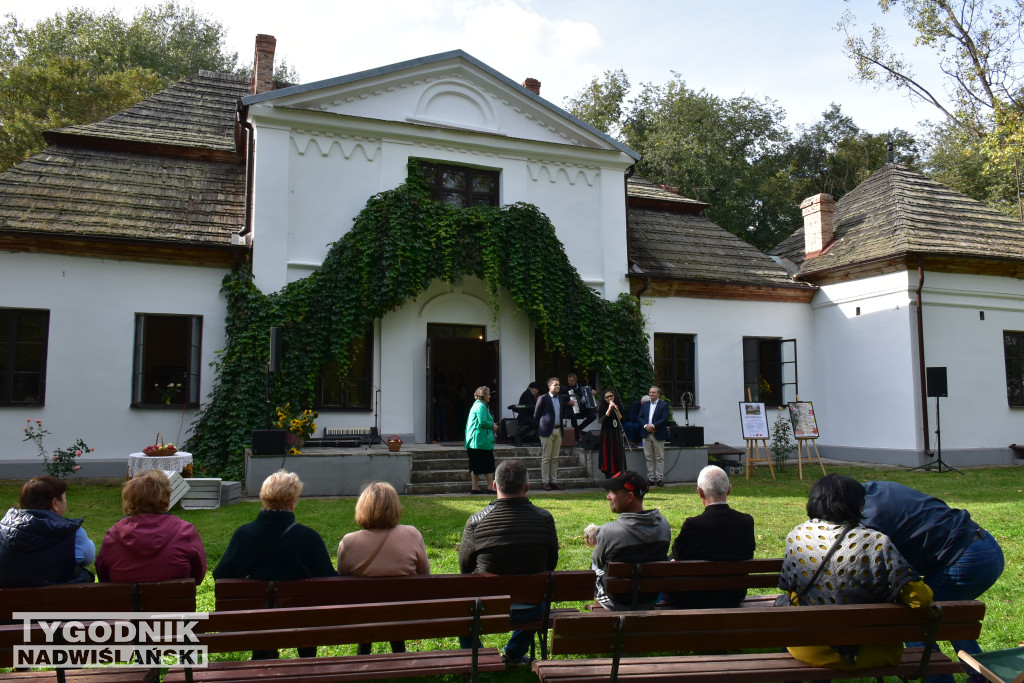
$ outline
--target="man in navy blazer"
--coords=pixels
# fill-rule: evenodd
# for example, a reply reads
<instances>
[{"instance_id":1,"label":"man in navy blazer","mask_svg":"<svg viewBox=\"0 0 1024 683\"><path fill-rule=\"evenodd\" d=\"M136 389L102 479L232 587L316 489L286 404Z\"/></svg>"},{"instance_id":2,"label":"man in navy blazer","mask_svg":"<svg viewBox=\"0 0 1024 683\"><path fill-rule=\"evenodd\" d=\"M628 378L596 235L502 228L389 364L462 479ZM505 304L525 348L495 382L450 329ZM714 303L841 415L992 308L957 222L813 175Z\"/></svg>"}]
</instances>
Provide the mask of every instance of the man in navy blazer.
<instances>
[{"instance_id":1,"label":"man in navy blazer","mask_svg":"<svg viewBox=\"0 0 1024 683\"><path fill-rule=\"evenodd\" d=\"M644 430L643 446L646 462L648 480L652 485L664 486L664 463L665 441L668 437L669 406L667 402L660 400L660 386L651 386L649 390L650 403L642 406L639 417Z\"/></svg>"},{"instance_id":2,"label":"man in navy blazer","mask_svg":"<svg viewBox=\"0 0 1024 683\"><path fill-rule=\"evenodd\" d=\"M717 561L739 561L752 559L756 546L753 516L729 508L727 498L732 489L728 476L721 467L710 465L703 468L698 477L697 488L704 511L698 516L687 518L683 523L679 534L673 543L670 559L677 561L694 560ZM746 588L709 591L690 591L666 594L665 601L670 606L693 609L737 607L746 596Z\"/></svg>"},{"instance_id":3,"label":"man in navy blazer","mask_svg":"<svg viewBox=\"0 0 1024 683\"><path fill-rule=\"evenodd\" d=\"M569 404L568 399L560 394L560 381L554 376L548 380L548 392L538 398L534 411L534 417L538 426L538 433L541 443L541 469L543 490L565 490L557 481L557 462L562 440L562 423L568 418Z\"/></svg>"}]
</instances>

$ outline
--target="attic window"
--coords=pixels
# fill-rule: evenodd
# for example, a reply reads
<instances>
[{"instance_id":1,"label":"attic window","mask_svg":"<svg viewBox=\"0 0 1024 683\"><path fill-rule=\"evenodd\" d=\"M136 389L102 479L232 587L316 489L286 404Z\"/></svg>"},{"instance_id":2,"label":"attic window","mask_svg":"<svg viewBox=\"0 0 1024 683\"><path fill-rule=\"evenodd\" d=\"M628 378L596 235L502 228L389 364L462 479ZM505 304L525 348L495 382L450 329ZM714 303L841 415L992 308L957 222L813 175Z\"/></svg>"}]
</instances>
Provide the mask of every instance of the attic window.
<instances>
[{"instance_id":1,"label":"attic window","mask_svg":"<svg viewBox=\"0 0 1024 683\"><path fill-rule=\"evenodd\" d=\"M459 207L476 206L499 206L499 172L466 167L440 164L427 161L420 161L420 168L426 178L429 191L434 198L451 206Z\"/></svg>"}]
</instances>

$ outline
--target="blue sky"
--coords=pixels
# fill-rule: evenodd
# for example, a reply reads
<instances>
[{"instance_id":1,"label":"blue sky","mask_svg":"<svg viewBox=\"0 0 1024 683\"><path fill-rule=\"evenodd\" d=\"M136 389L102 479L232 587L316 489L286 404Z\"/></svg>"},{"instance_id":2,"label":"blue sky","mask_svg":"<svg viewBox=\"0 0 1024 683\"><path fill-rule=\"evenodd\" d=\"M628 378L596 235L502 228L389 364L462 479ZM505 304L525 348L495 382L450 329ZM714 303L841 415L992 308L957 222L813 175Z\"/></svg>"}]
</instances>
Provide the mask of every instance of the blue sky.
<instances>
[{"instance_id":1,"label":"blue sky","mask_svg":"<svg viewBox=\"0 0 1024 683\"><path fill-rule=\"evenodd\" d=\"M937 120L937 111L922 104L912 105L904 95L851 81L854 66L842 53L842 35L833 29L846 9L853 10L865 32L873 20L885 24L894 43L914 57L925 83L934 84L934 55L911 45L913 37L898 10L883 16L873 0L652 0L631 2L595 0L341 0L334 2L319 0L205 0L196 7L228 28L228 45L245 63L251 60L256 33L268 33L277 37L277 54L298 70L303 82L311 82L452 49L462 49L516 81L532 76L542 82L541 96L560 106L594 77L610 69L623 68L634 85L644 82L663 83L676 72L694 89L704 88L721 97L747 96L772 98L788 113L788 124L811 123L834 101L863 128L878 133L897 127L914 131L921 120ZM98 11L113 8L127 18L147 3L130 0L107 2L88 0L6 0L3 9L29 24L78 4Z\"/></svg>"}]
</instances>

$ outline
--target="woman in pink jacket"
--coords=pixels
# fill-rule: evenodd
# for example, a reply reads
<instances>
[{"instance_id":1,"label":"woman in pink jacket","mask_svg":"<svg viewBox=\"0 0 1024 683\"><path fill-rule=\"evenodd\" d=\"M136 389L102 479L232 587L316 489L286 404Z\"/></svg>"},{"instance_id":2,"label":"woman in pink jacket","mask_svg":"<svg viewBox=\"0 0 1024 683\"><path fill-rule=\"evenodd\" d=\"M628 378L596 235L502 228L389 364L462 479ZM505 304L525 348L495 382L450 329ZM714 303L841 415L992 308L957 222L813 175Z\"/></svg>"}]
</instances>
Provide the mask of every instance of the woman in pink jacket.
<instances>
[{"instance_id":1,"label":"woman in pink jacket","mask_svg":"<svg viewBox=\"0 0 1024 683\"><path fill-rule=\"evenodd\" d=\"M345 535L339 544L337 566L338 574L344 576L398 576L431 573L424 541L419 531L413 526L399 524L402 508L396 490L389 482L372 482L364 488L355 506L355 521L363 529ZM390 641L392 652L398 653L406 651L404 641ZM371 654L371 643L360 643L357 648L357 654Z\"/></svg>"},{"instance_id":2,"label":"woman in pink jacket","mask_svg":"<svg viewBox=\"0 0 1024 683\"><path fill-rule=\"evenodd\" d=\"M126 482L122 491L122 507L126 516L107 531L95 563L99 581L127 583L157 581L193 577L198 586L206 575L206 559L203 544L193 525L167 512L170 502L170 484L166 475L158 470L149 470Z\"/></svg>"}]
</instances>

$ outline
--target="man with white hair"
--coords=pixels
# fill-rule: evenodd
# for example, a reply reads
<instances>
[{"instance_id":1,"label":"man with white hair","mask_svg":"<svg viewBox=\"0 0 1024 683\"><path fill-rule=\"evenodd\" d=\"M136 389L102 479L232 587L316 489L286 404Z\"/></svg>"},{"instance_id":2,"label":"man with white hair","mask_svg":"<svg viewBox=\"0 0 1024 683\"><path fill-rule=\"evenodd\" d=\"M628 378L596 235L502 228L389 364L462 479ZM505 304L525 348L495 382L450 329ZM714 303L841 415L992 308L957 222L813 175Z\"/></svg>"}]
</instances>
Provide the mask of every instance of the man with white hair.
<instances>
[{"instance_id":1,"label":"man with white hair","mask_svg":"<svg viewBox=\"0 0 1024 683\"><path fill-rule=\"evenodd\" d=\"M722 468L711 464L702 469L698 477L697 488L704 510L700 515L686 519L672 547L671 559L676 561L693 560L720 561L752 560L755 548L754 521L751 515L731 509L726 500L732 489L728 476ZM716 591L693 591L666 594L665 601L669 606L692 609L730 607L738 606L746 596L746 589L731 589Z\"/></svg>"}]
</instances>

